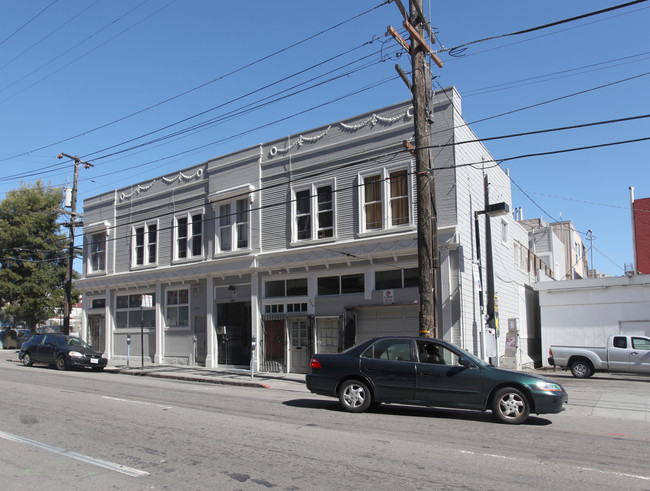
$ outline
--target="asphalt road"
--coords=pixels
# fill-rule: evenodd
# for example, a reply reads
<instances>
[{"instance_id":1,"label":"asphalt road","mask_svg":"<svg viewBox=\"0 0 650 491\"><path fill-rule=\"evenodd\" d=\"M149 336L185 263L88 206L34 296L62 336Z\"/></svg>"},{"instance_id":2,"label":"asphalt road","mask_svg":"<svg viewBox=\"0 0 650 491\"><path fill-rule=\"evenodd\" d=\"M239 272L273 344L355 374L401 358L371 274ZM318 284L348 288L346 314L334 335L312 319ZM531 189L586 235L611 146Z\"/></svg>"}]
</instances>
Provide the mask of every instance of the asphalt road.
<instances>
[{"instance_id":1,"label":"asphalt road","mask_svg":"<svg viewBox=\"0 0 650 491\"><path fill-rule=\"evenodd\" d=\"M650 401L650 379L623 378L561 379L571 396L576 393L577 403L561 414L530 418L527 424L518 427L496 424L489 413L388 406L360 415L341 412L335 400L296 391L225 386L83 371L60 372L46 367L25 367L2 359L0 363L1 419L0 426L0 481L3 489L210 489L439 489L650 489L650 470L647 459L650 437L649 421L617 416L616 410L598 415L586 414L591 389L606 383L616 394L645 393Z\"/></svg>"}]
</instances>

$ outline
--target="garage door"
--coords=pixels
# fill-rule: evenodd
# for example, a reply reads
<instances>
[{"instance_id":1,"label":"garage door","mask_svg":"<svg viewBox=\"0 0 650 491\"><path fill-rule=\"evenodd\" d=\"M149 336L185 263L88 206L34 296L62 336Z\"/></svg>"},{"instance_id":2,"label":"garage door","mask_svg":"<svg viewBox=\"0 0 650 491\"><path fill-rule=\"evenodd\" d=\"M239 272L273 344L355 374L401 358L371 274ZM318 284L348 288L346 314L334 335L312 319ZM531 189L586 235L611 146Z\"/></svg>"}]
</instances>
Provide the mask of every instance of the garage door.
<instances>
[{"instance_id":1,"label":"garage door","mask_svg":"<svg viewBox=\"0 0 650 491\"><path fill-rule=\"evenodd\" d=\"M357 308L356 339L356 344L377 336L398 336L402 335L413 336L417 336L419 332L418 309L418 305L410 305L408 306L390 306L384 307L362 308Z\"/></svg>"}]
</instances>

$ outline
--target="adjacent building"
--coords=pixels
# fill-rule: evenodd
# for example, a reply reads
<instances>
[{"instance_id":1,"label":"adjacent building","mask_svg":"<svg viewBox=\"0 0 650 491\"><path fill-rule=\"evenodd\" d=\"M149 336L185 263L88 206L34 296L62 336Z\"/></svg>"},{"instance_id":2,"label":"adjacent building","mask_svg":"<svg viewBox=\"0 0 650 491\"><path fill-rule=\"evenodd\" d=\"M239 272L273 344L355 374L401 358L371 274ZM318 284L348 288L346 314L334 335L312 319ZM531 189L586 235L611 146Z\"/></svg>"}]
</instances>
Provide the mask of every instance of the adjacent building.
<instances>
[{"instance_id":1,"label":"adjacent building","mask_svg":"<svg viewBox=\"0 0 650 491\"><path fill-rule=\"evenodd\" d=\"M650 274L650 198L647 198L635 200L632 193L633 238L634 244L634 269L633 274Z\"/></svg>"},{"instance_id":2,"label":"adjacent building","mask_svg":"<svg viewBox=\"0 0 650 491\"><path fill-rule=\"evenodd\" d=\"M113 359L125 359L130 341L130 354L158 363L196 364L210 367L255 365L258 370L306 372L313 352L335 352L376 335L418 335L418 293L415 162L402 143L413 138L413 109L409 101L244 149L87 199L84 203L84 269L76 286L84 295L83 336ZM440 336L476 354L513 366L540 361L540 337L531 282L553 276L552 268L540 268L541 260L530 248L528 232L508 214L493 218L485 212L487 203L503 203L512 208L508 173L499 167L462 118L460 94L452 87L434 93L432 133L439 251ZM493 298L486 298L486 246L492 249ZM487 327L482 306L495 304L495 317Z\"/></svg>"}]
</instances>

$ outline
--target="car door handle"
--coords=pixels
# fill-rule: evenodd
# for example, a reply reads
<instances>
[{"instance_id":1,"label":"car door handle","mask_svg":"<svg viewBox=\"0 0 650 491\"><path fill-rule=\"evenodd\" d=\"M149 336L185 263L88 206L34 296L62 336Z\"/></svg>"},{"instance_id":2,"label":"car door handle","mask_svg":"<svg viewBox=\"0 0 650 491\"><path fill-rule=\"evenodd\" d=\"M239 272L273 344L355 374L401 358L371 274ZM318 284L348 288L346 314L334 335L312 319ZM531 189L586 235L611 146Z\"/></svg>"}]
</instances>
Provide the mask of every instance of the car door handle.
<instances>
[{"instance_id":1,"label":"car door handle","mask_svg":"<svg viewBox=\"0 0 650 491\"><path fill-rule=\"evenodd\" d=\"M629 354L635 356L638 355L638 352L634 351Z\"/></svg>"}]
</instances>

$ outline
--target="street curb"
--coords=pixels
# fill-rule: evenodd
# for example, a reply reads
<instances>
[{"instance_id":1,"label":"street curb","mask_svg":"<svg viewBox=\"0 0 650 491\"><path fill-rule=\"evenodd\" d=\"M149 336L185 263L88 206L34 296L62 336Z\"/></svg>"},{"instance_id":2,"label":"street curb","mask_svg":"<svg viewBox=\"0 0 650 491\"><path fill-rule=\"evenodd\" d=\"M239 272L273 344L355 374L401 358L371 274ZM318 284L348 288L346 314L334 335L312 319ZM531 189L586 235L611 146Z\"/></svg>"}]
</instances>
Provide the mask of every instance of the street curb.
<instances>
[{"instance_id":1,"label":"street curb","mask_svg":"<svg viewBox=\"0 0 650 491\"><path fill-rule=\"evenodd\" d=\"M105 368L104 372L144 377L146 376L151 377L175 380L223 385L246 387L261 388L267 389L272 387L268 385L260 383L228 380L220 379L212 379L175 375L160 373L152 373L144 371L116 369Z\"/></svg>"}]
</instances>

